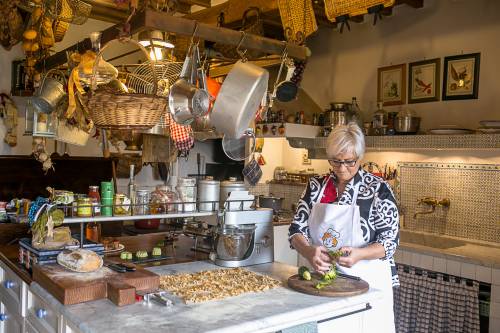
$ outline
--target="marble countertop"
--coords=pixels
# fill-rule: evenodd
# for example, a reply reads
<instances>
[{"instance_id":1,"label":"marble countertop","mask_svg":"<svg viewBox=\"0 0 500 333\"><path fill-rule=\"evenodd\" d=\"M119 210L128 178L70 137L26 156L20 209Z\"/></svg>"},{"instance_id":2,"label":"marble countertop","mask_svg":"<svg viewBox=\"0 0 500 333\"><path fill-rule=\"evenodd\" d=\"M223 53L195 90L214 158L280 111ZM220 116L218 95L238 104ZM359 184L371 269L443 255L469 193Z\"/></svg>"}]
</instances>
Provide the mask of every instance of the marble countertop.
<instances>
[{"instance_id":1,"label":"marble countertop","mask_svg":"<svg viewBox=\"0 0 500 333\"><path fill-rule=\"evenodd\" d=\"M185 333L204 332L216 333L274 332L288 327L329 318L365 307L367 303L380 296L380 291L371 289L366 293L358 296L333 298L308 295L297 292L286 287L287 278L296 273L296 267L276 262L247 267L249 270L269 275L282 281L284 286L260 293L249 293L221 300L188 305L173 295L168 296L173 302L173 307L164 307L154 303L148 304L138 303L118 308L108 300L102 300L73 305L64 306L36 283L31 284L31 290L40 296L58 311L74 326L84 333L111 332L128 333L146 332L150 333L161 332L181 332ZM171 274L193 272L221 268L208 261L193 262L147 268L159 274Z\"/></svg>"}]
</instances>

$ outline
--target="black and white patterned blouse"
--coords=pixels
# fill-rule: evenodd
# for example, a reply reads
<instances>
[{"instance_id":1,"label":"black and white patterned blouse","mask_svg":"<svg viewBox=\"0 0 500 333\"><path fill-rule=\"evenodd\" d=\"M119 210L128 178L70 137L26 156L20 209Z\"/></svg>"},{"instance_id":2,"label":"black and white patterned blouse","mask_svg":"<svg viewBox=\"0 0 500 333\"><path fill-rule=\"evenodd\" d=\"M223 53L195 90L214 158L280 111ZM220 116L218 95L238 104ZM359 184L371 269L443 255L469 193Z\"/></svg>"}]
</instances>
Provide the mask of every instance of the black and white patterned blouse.
<instances>
[{"instance_id":1,"label":"black and white patterned blouse","mask_svg":"<svg viewBox=\"0 0 500 333\"><path fill-rule=\"evenodd\" d=\"M392 286L399 286L399 280L393 256L396 249L399 243L399 214L394 195L389 185L381 178L363 170L361 167L351 181L347 184L344 192L336 202L340 204L351 205L354 192L354 186L361 182L357 200L357 204L360 208L360 216L363 235L364 240L369 243L377 242L383 245L385 250L385 257L380 260L388 260L391 266L392 276ZM290 226L289 231L289 240L295 234L300 233L309 240L310 236L308 222L312 207L312 205L320 201L319 195L322 187L326 185L329 176L319 176L311 178L299 202L293 221ZM332 174L334 181L336 176Z\"/></svg>"}]
</instances>

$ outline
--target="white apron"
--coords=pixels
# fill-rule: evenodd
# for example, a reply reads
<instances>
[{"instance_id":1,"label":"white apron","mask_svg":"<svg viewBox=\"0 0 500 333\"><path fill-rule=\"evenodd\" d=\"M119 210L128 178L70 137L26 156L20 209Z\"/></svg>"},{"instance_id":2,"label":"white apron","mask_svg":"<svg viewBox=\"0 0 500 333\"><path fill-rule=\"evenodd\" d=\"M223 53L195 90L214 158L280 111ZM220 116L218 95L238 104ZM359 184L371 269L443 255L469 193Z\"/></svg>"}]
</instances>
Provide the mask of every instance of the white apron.
<instances>
[{"instance_id":1,"label":"white apron","mask_svg":"<svg viewBox=\"0 0 500 333\"><path fill-rule=\"evenodd\" d=\"M362 233L359 206L356 204L360 183L355 187L351 205L317 203L313 205L310 217L308 222L313 245L324 246L330 250L337 250L344 246L362 247L368 244L363 238ZM369 283L370 287L382 291L383 295L382 299L370 302L373 308L365 313L365 322L370 326L365 328L365 332L390 333L395 332L393 305L392 277L390 265L388 260L374 259L376 260L360 260L350 268L344 267L337 264L337 270L348 275L358 276ZM324 191L329 181L327 180L320 193L318 201L323 197Z\"/></svg>"}]
</instances>

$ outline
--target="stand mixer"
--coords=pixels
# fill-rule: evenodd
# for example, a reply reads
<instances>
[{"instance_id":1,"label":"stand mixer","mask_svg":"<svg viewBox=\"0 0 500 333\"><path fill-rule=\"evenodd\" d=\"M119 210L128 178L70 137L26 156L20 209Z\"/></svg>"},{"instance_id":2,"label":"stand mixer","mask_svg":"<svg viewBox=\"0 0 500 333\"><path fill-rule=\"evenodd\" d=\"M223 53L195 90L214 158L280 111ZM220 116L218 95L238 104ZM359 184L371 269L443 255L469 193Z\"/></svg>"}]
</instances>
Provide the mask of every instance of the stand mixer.
<instances>
[{"instance_id":1,"label":"stand mixer","mask_svg":"<svg viewBox=\"0 0 500 333\"><path fill-rule=\"evenodd\" d=\"M217 265L225 267L239 267L274 262L273 217L273 210L268 208L260 208L252 210L226 210L219 216L215 232L214 247L215 252L210 253L210 258Z\"/></svg>"}]
</instances>

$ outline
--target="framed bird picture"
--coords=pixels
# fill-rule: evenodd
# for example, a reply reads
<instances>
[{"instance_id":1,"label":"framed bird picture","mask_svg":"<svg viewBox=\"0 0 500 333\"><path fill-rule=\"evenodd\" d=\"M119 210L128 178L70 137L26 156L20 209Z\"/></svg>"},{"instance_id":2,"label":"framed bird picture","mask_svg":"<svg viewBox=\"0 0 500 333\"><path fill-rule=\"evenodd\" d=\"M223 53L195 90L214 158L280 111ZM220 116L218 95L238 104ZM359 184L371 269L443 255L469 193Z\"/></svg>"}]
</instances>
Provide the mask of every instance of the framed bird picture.
<instances>
[{"instance_id":1,"label":"framed bird picture","mask_svg":"<svg viewBox=\"0 0 500 333\"><path fill-rule=\"evenodd\" d=\"M444 62L443 88L442 97L443 100L477 99L478 97L480 62L480 53L474 53L470 54L445 57Z\"/></svg>"},{"instance_id":2,"label":"framed bird picture","mask_svg":"<svg viewBox=\"0 0 500 333\"><path fill-rule=\"evenodd\" d=\"M382 102L384 106L397 105L406 104L406 64L399 64L401 65L396 65L378 68L378 100Z\"/></svg>"},{"instance_id":3,"label":"framed bird picture","mask_svg":"<svg viewBox=\"0 0 500 333\"><path fill-rule=\"evenodd\" d=\"M440 95L440 58L425 60L417 62L409 63L409 73L408 96L408 104L436 101L439 101Z\"/></svg>"}]
</instances>

